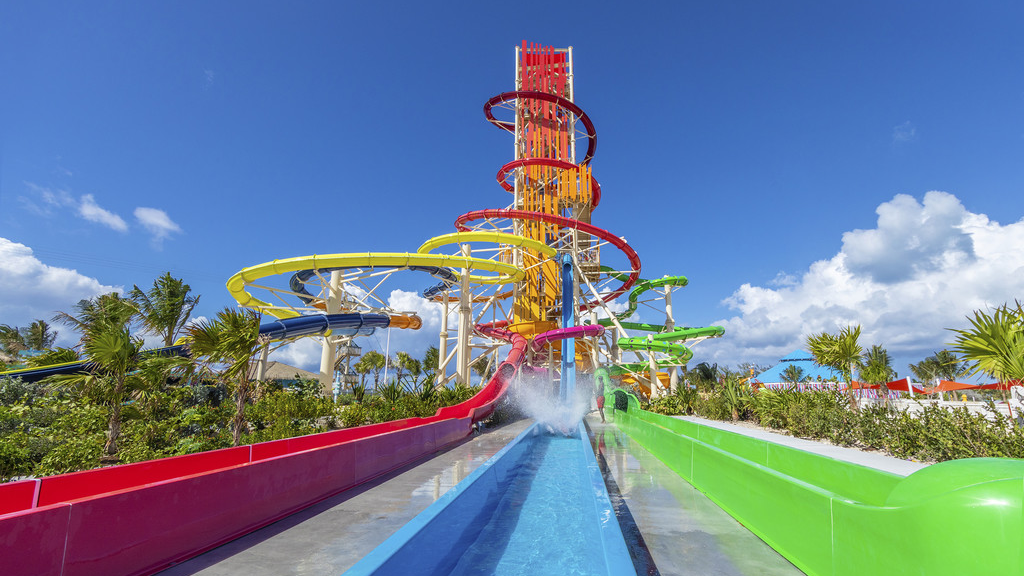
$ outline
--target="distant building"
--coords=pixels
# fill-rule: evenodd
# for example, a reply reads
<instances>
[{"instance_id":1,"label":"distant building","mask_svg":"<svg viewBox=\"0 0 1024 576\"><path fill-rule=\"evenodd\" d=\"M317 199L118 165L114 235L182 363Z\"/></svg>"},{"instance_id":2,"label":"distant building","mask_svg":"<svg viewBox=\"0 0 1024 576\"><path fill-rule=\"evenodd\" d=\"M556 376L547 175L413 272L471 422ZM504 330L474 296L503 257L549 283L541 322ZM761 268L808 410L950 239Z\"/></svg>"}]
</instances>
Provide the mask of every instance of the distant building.
<instances>
[{"instance_id":1,"label":"distant building","mask_svg":"<svg viewBox=\"0 0 1024 576\"><path fill-rule=\"evenodd\" d=\"M316 380L320 377L318 374L279 362L273 361L268 361L266 367L262 380L270 380L277 381L286 386L293 384L301 380ZM251 374L255 377L257 363L254 362Z\"/></svg>"},{"instance_id":2,"label":"distant building","mask_svg":"<svg viewBox=\"0 0 1024 576\"><path fill-rule=\"evenodd\" d=\"M751 382L759 382L763 387L772 388L789 387L792 383L785 382L781 374L791 366L798 366L803 372L803 377L809 380L798 384L798 389L802 390L809 389L817 389L834 386L833 382L838 382L842 380L842 375L830 368L817 365L810 353L802 350L797 350L782 358L775 366L753 377Z\"/></svg>"}]
</instances>

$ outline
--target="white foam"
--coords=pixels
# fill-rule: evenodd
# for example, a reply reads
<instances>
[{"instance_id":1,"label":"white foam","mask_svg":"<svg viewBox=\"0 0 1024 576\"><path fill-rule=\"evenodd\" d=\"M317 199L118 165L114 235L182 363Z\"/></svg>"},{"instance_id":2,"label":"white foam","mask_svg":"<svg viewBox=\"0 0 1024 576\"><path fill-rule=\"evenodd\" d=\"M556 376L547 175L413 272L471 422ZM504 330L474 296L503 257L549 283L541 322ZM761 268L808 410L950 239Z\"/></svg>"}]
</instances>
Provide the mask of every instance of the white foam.
<instances>
[{"instance_id":1,"label":"white foam","mask_svg":"<svg viewBox=\"0 0 1024 576\"><path fill-rule=\"evenodd\" d=\"M521 373L516 376L510 388L509 401L525 415L532 418L551 433L560 433L568 436L574 434L579 423L590 409L592 393L592 379L587 375L578 375L575 390L570 402L564 403L559 399L558 383L551 380L546 371L537 370L531 373Z\"/></svg>"}]
</instances>

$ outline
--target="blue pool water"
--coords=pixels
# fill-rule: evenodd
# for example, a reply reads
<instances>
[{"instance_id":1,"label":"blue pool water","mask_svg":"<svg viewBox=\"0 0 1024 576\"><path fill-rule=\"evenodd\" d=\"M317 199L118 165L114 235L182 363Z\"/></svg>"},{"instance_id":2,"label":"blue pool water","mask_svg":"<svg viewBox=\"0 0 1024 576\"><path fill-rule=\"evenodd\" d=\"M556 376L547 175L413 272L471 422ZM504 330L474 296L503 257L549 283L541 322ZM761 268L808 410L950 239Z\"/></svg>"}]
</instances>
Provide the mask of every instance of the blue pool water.
<instances>
[{"instance_id":1,"label":"blue pool water","mask_svg":"<svg viewBox=\"0 0 1024 576\"><path fill-rule=\"evenodd\" d=\"M537 576L549 574L600 576L636 574L583 425L579 425L570 437L550 433L534 425L345 573L350 576L395 574Z\"/></svg>"},{"instance_id":2,"label":"blue pool water","mask_svg":"<svg viewBox=\"0 0 1024 576\"><path fill-rule=\"evenodd\" d=\"M536 575L538 567L543 566L550 574L581 575L604 573L599 531L591 516L581 512L594 508L593 498L579 471L578 462L583 459L582 444L578 437L543 435L533 441L531 451L523 457L493 515L472 544L466 550L451 575L492 574L512 576Z\"/></svg>"}]
</instances>

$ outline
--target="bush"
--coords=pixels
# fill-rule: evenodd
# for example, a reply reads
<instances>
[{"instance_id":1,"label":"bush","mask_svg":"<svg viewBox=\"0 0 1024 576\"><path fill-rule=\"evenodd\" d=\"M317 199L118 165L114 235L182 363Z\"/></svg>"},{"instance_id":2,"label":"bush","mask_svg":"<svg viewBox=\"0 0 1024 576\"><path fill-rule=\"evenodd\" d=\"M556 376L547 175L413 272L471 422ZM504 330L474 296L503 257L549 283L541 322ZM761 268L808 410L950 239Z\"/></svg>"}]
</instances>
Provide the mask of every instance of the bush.
<instances>
[{"instance_id":1,"label":"bush","mask_svg":"<svg viewBox=\"0 0 1024 576\"><path fill-rule=\"evenodd\" d=\"M838 391L824 390L802 392L782 389L763 389L748 395L741 390L728 391L730 383L726 382L710 391L703 391L691 397L687 392L653 400L646 408L652 412L669 415L684 415L692 412L702 417L718 420L732 420L734 407L741 418L755 421L765 428L784 430L797 437L825 439L837 445L885 451L897 457L922 461L937 461L973 457L999 457L1024 458L1024 427L1017 426L990 405L990 417L970 412L964 407L949 408L931 404L923 406L918 414L912 414L889 405L868 405L856 413L851 410L845 396Z\"/></svg>"}]
</instances>

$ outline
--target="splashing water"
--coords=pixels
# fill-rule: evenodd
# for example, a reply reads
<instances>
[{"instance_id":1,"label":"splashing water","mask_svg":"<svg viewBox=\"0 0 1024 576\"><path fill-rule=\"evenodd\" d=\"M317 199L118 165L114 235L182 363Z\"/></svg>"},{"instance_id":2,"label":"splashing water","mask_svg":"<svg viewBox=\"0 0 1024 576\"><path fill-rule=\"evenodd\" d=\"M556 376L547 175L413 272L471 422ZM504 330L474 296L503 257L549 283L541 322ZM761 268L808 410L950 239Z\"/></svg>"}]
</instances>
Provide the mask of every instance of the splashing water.
<instances>
[{"instance_id":1,"label":"splashing water","mask_svg":"<svg viewBox=\"0 0 1024 576\"><path fill-rule=\"evenodd\" d=\"M578 375L574 394L569 403L563 403L559 398L558 382L552 381L547 370L535 369L531 371L522 371L514 380L510 389L510 402L526 416L532 418L552 433L559 433L566 436L573 435L579 423L590 409L593 392L592 379L585 375Z\"/></svg>"}]
</instances>

